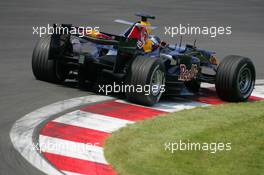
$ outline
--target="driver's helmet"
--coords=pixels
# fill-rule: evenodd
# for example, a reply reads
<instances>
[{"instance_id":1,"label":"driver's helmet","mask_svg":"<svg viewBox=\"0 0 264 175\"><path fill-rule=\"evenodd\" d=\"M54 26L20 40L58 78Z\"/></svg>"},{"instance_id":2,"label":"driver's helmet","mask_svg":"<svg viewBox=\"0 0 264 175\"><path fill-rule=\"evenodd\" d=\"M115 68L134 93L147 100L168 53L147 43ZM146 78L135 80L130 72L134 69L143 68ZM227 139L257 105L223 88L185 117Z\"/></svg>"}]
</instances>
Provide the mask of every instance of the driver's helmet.
<instances>
[{"instance_id":1,"label":"driver's helmet","mask_svg":"<svg viewBox=\"0 0 264 175\"><path fill-rule=\"evenodd\" d=\"M152 51L153 51L160 47L160 45L161 41L159 37L152 35L150 35L149 38L152 42Z\"/></svg>"}]
</instances>

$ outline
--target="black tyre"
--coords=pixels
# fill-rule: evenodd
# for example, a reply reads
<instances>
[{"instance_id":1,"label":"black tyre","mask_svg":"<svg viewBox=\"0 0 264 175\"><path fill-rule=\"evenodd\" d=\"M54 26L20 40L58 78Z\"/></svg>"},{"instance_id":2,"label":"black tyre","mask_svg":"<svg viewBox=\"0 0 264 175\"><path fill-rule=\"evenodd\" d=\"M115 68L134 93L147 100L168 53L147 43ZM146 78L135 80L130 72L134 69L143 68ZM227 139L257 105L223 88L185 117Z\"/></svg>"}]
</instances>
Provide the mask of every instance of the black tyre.
<instances>
[{"instance_id":1,"label":"black tyre","mask_svg":"<svg viewBox=\"0 0 264 175\"><path fill-rule=\"evenodd\" d=\"M40 39L36 45L33 52L32 59L32 67L33 73L36 78L37 79L45 81L58 83L64 81L66 77L67 72L61 64L57 61L53 59L49 59L50 44L51 36L49 35L45 37Z\"/></svg>"},{"instance_id":2,"label":"black tyre","mask_svg":"<svg viewBox=\"0 0 264 175\"><path fill-rule=\"evenodd\" d=\"M126 90L126 96L128 100L141 104L150 106L153 105L158 102L162 95L162 94L165 90L165 70L164 66L162 62L159 58L153 58L141 56L137 56L133 61L131 65L127 79L127 85L131 85L129 87L133 87L138 90L136 91L129 91L127 87ZM142 88L142 92L141 93L140 88Z\"/></svg>"},{"instance_id":3,"label":"black tyre","mask_svg":"<svg viewBox=\"0 0 264 175\"><path fill-rule=\"evenodd\" d=\"M234 102L238 102L247 100L251 94L254 88L255 82L255 68L252 62L249 58L247 58L240 56L235 55L232 55L225 57L223 61L219 64L216 75L216 85L215 83L217 93L220 98L226 101Z\"/></svg>"}]
</instances>

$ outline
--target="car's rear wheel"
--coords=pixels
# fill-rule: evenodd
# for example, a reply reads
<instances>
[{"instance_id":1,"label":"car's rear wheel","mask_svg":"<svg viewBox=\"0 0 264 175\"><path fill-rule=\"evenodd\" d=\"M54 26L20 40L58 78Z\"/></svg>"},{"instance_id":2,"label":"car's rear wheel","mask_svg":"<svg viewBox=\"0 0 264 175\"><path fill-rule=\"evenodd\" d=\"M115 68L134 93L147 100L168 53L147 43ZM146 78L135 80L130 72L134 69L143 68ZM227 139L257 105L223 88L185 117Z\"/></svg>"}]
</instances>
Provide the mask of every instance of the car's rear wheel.
<instances>
[{"instance_id":1,"label":"car's rear wheel","mask_svg":"<svg viewBox=\"0 0 264 175\"><path fill-rule=\"evenodd\" d=\"M235 55L232 55L228 56L219 64L216 75L216 89L218 96L222 99L226 101L235 102L244 101L248 99L252 92L254 88L255 82L255 68L252 62L249 58L247 58L240 56Z\"/></svg>"},{"instance_id":2,"label":"car's rear wheel","mask_svg":"<svg viewBox=\"0 0 264 175\"><path fill-rule=\"evenodd\" d=\"M133 91L130 90L132 89L126 88L126 95L128 100L141 104L150 106L153 105L158 102L162 95L162 94L165 90L165 70L164 66L162 62L159 58L153 58L141 56L137 56L139 57L135 58L131 65L127 79L127 85L131 86L129 88L134 87Z\"/></svg>"},{"instance_id":3,"label":"car's rear wheel","mask_svg":"<svg viewBox=\"0 0 264 175\"><path fill-rule=\"evenodd\" d=\"M49 58L50 54L50 44L51 36L49 35L45 37L40 39L36 45L33 52L32 59L32 67L33 73L36 78L37 79L45 81L58 83L64 81L66 77L67 73L67 71L62 64L58 61Z\"/></svg>"}]
</instances>

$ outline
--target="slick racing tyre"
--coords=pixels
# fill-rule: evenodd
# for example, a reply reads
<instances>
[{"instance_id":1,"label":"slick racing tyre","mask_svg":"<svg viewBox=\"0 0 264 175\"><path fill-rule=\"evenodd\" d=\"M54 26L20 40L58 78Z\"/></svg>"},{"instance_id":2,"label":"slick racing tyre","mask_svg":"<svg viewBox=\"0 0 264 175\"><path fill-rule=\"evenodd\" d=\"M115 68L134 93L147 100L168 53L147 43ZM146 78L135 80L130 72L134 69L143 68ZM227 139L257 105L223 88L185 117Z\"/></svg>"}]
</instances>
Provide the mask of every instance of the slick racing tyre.
<instances>
[{"instance_id":1,"label":"slick racing tyre","mask_svg":"<svg viewBox=\"0 0 264 175\"><path fill-rule=\"evenodd\" d=\"M215 85L218 96L222 99L226 101L234 102L238 102L247 100L251 94L254 88L255 82L255 68L252 62L249 58L242 57L242 56L241 56L232 55L228 56L219 64L216 75L216 83Z\"/></svg>"},{"instance_id":2,"label":"slick racing tyre","mask_svg":"<svg viewBox=\"0 0 264 175\"><path fill-rule=\"evenodd\" d=\"M164 66L162 62L159 58L153 58L141 56L137 56L133 61L130 68L127 79L127 84L125 85L129 85L126 89L126 96L128 100L141 104L150 106L153 105L158 102L162 95L162 94L165 90L165 70Z\"/></svg>"},{"instance_id":3,"label":"slick racing tyre","mask_svg":"<svg viewBox=\"0 0 264 175\"><path fill-rule=\"evenodd\" d=\"M49 59L50 51L50 44L51 36L49 35L42 38L40 39L36 45L33 52L32 59L32 67L33 73L36 78L36 79L46 81L48 82L59 83L65 80L67 72L66 71L62 65L57 61L53 59Z\"/></svg>"}]
</instances>

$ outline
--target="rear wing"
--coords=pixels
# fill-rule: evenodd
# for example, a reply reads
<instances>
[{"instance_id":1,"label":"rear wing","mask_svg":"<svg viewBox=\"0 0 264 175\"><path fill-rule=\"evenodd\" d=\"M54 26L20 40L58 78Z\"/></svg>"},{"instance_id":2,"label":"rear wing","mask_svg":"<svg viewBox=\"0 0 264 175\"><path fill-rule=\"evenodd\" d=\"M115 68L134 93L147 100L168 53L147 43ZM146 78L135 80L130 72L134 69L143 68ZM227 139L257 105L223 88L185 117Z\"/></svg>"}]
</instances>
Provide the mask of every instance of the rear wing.
<instances>
[{"instance_id":1,"label":"rear wing","mask_svg":"<svg viewBox=\"0 0 264 175\"><path fill-rule=\"evenodd\" d=\"M135 55L137 55L139 50L137 46L137 39L133 38L125 38L127 37L100 32L101 33L107 35L108 37L112 39L106 39L94 37L86 35L84 36L78 36L76 33L74 36L80 37L85 40L89 42L101 45L111 45L117 49L117 55L115 64L113 70L116 73L120 72L124 67L126 62L130 59L135 57ZM70 47L71 43L70 39L72 34L68 33L58 32L60 33L54 33L51 35L50 48L49 54L51 59L58 59L62 57L64 52L69 47ZM64 24L60 25L63 27L70 28L69 29L73 27L71 24ZM54 29L58 26L54 25Z\"/></svg>"}]
</instances>

